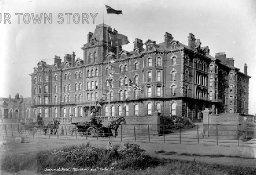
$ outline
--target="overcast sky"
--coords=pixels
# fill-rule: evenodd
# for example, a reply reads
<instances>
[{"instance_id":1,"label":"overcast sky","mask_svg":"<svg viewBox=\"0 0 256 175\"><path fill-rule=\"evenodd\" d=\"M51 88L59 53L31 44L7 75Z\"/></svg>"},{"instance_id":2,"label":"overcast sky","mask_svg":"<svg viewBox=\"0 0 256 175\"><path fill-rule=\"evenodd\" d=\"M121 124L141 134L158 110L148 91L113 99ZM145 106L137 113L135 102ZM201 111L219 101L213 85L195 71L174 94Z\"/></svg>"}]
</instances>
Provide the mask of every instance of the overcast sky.
<instances>
[{"instance_id":1,"label":"overcast sky","mask_svg":"<svg viewBox=\"0 0 256 175\"><path fill-rule=\"evenodd\" d=\"M244 63L248 63L248 74L253 77L250 80L250 91L249 110L251 114L256 114L256 94L254 91L256 84L256 1L250 0L195 0L191 1L183 0L131 0L127 1L109 0L77 0L73 1L69 0L0 0L0 8L3 18L3 13L7 13L11 14L11 24L4 24L0 17L0 21L0 97L8 97L9 94L13 95L18 92L25 97L29 97L31 93L31 86L29 74L33 72L33 68L41 59L52 65L54 54L63 57L66 53L76 52L77 57L82 58L82 52L81 47L86 41L88 31L93 32L96 25L102 23L103 19L103 12L105 13L104 18L105 23L111 26L123 34L127 35L131 43L124 47L127 51L132 50L132 43L136 37L145 40L150 39L154 40L158 43L163 41L165 32L171 33L175 39L187 45L187 37L189 33L193 33L195 37L201 40L203 46L209 45L211 55L214 56L216 52L226 52L227 56L235 58L235 66L239 68L243 71ZM15 13L52 13L52 24L24 24L22 20L19 25ZM66 17L63 24L58 24L58 13L91 13L98 13L93 25L91 16L89 19L89 24L75 24L71 21L68 25ZM123 15L107 15L105 11L105 4L110 6L116 9L123 10Z\"/></svg>"}]
</instances>

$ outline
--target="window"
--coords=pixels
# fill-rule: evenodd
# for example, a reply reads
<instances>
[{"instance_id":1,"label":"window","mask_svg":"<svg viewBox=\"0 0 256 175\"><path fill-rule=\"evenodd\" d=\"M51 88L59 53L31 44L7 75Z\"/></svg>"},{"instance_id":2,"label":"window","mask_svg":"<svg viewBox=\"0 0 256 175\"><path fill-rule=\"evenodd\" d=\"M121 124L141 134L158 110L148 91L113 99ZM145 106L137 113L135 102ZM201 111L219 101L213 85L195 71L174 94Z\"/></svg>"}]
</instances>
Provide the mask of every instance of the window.
<instances>
[{"instance_id":1,"label":"window","mask_svg":"<svg viewBox=\"0 0 256 175\"><path fill-rule=\"evenodd\" d=\"M113 101L113 91L110 91L110 101Z\"/></svg>"},{"instance_id":2,"label":"window","mask_svg":"<svg viewBox=\"0 0 256 175\"><path fill-rule=\"evenodd\" d=\"M152 66L152 58L148 58L148 66Z\"/></svg>"},{"instance_id":3,"label":"window","mask_svg":"<svg viewBox=\"0 0 256 175\"><path fill-rule=\"evenodd\" d=\"M97 67L95 70L95 76L98 76L99 74Z\"/></svg>"},{"instance_id":4,"label":"window","mask_svg":"<svg viewBox=\"0 0 256 175\"><path fill-rule=\"evenodd\" d=\"M75 72L75 79L78 79L78 72Z\"/></svg>"},{"instance_id":5,"label":"window","mask_svg":"<svg viewBox=\"0 0 256 175\"><path fill-rule=\"evenodd\" d=\"M58 76L56 75L54 75L54 80L57 81L58 80Z\"/></svg>"},{"instance_id":6,"label":"window","mask_svg":"<svg viewBox=\"0 0 256 175\"><path fill-rule=\"evenodd\" d=\"M78 101L80 102L82 98L81 99L81 94L79 94L78 97Z\"/></svg>"},{"instance_id":7,"label":"window","mask_svg":"<svg viewBox=\"0 0 256 175\"><path fill-rule=\"evenodd\" d=\"M151 82L152 80L152 71L148 71L148 82Z\"/></svg>"},{"instance_id":8,"label":"window","mask_svg":"<svg viewBox=\"0 0 256 175\"><path fill-rule=\"evenodd\" d=\"M82 78L82 72L79 72L79 78Z\"/></svg>"},{"instance_id":9,"label":"window","mask_svg":"<svg viewBox=\"0 0 256 175\"><path fill-rule=\"evenodd\" d=\"M171 93L174 97L176 93L175 94L176 85L171 85Z\"/></svg>"},{"instance_id":10,"label":"window","mask_svg":"<svg viewBox=\"0 0 256 175\"><path fill-rule=\"evenodd\" d=\"M129 95L127 90L124 91L125 97L125 99L128 99Z\"/></svg>"},{"instance_id":11,"label":"window","mask_svg":"<svg viewBox=\"0 0 256 175\"><path fill-rule=\"evenodd\" d=\"M42 86L38 86L39 92L40 94L42 92L41 87Z\"/></svg>"},{"instance_id":12,"label":"window","mask_svg":"<svg viewBox=\"0 0 256 175\"><path fill-rule=\"evenodd\" d=\"M122 89L119 93L120 100L123 100L123 94Z\"/></svg>"},{"instance_id":13,"label":"window","mask_svg":"<svg viewBox=\"0 0 256 175\"><path fill-rule=\"evenodd\" d=\"M94 77L94 70L92 68L91 72L91 76Z\"/></svg>"},{"instance_id":14,"label":"window","mask_svg":"<svg viewBox=\"0 0 256 175\"><path fill-rule=\"evenodd\" d=\"M82 83L79 83L79 90L82 90Z\"/></svg>"},{"instance_id":15,"label":"window","mask_svg":"<svg viewBox=\"0 0 256 175\"><path fill-rule=\"evenodd\" d=\"M157 87L156 89L156 93L157 97L160 97L161 95L161 87Z\"/></svg>"},{"instance_id":16,"label":"window","mask_svg":"<svg viewBox=\"0 0 256 175\"><path fill-rule=\"evenodd\" d=\"M64 108L63 111L64 117L66 117L67 113L66 108Z\"/></svg>"},{"instance_id":17,"label":"window","mask_svg":"<svg viewBox=\"0 0 256 175\"><path fill-rule=\"evenodd\" d=\"M95 99L97 102L98 98L98 94L99 93L95 92Z\"/></svg>"},{"instance_id":18,"label":"window","mask_svg":"<svg viewBox=\"0 0 256 175\"><path fill-rule=\"evenodd\" d=\"M47 107L45 110L45 118L48 118L49 116L49 109Z\"/></svg>"},{"instance_id":19,"label":"window","mask_svg":"<svg viewBox=\"0 0 256 175\"><path fill-rule=\"evenodd\" d=\"M118 115L121 116L122 116L122 106L118 106Z\"/></svg>"},{"instance_id":20,"label":"window","mask_svg":"<svg viewBox=\"0 0 256 175\"><path fill-rule=\"evenodd\" d=\"M139 83L139 76L137 74L134 78L134 82L137 86Z\"/></svg>"},{"instance_id":21,"label":"window","mask_svg":"<svg viewBox=\"0 0 256 175\"><path fill-rule=\"evenodd\" d=\"M123 86L123 78L120 78L120 87Z\"/></svg>"},{"instance_id":22,"label":"window","mask_svg":"<svg viewBox=\"0 0 256 175\"><path fill-rule=\"evenodd\" d=\"M94 97L93 93L91 93L91 97L92 101L95 101L95 95Z\"/></svg>"},{"instance_id":23,"label":"window","mask_svg":"<svg viewBox=\"0 0 256 175\"><path fill-rule=\"evenodd\" d=\"M36 90L38 89L34 88L33 94L36 94Z\"/></svg>"},{"instance_id":24,"label":"window","mask_svg":"<svg viewBox=\"0 0 256 175\"><path fill-rule=\"evenodd\" d=\"M171 111L170 112L172 116L175 115L176 115L176 106L177 106L176 102L172 102L174 103L171 103L171 108L170 106Z\"/></svg>"},{"instance_id":25,"label":"window","mask_svg":"<svg viewBox=\"0 0 256 175\"><path fill-rule=\"evenodd\" d=\"M90 95L91 94L87 93L87 100L90 101Z\"/></svg>"},{"instance_id":26,"label":"window","mask_svg":"<svg viewBox=\"0 0 256 175\"><path fill-rule=\"evenodd\" d=\"M126 105L124 107L125 112L125 116L129 116L129 107L130 106Z\"/></svg>"},{"instance_id":27,"label":"window","mask_svg":"<svg viewBox=\"0 0 256 175\"><path fill-rule=\"evenodd\" d=\"M148 103L147 106L147 113L148 115L152 115L152 103Z\"/></svg>"},{"instance_id":28,"label":"window","mask_svg":"<svg viewBox=\"0 0 256 175\"><path fill-rule=\"evenodd\" d=\"M75 117L78 117L78 108L76 106L74 109L75 113Z\"/></svg>"},{"instance_id":29,"label":"window","mask_svg":"<svg viewBox=\"0 0 256 175\"><path fill-rule=\"evenodd\" d=\"M54 110L54 117L57 118L58 116L58 111L56 107Z\"/></svg>"},{"instance_id":30,"label":"window","mask_svg":"<svg viewBox=\"0 0 256 175\"><path fill-rule=\"evenodd\" d=\"M139 94L139 91L138 90L134 90L134 98L137 99Z\"/></svg>"},{"instance_id":31,"label":"window","mask_svg":"<svg viewBox=\"0 0 256 175\"><path fill-rule=\"evenodd\" d=\"M147 97L151 97L152 95L152 88L151 87L147 87Z\"/></svg>"},{"instance_id":32,"label":"window","mask_svg":"<svg viewBox=\"0 0 256 175\"><path fill-rule=\"evenodd\" d=\"M108 116L109 116L109 106L106 106L105 109L105 115Z\"/></svg>"},{"instance_id":33,"label":"window","mask_svg":"<svg viewBox=\"0 0 256 175\"><path fill-rule=\"evenodd\" d=\"M93 57L94 58L94 62L98 61L97 60L97 53L95 51Z\"/></svg>"},{"instance_id":34,"label":"window","mask_svg":"<svg viewBox=\"0 0 256 175\"><path fill-rule=\"evenodd\" d=\"M139 106L140 105L136 104L134 106L134 115L137 116L139 115Z\"/></svg>"},{"instance_id":35,"label":"window","mask_svg":"<svg viewBox=\"0 0 256 175\"><path fill-rule=\"evenodd\" d=\"M95 82L93 80L91 83L92 90L95 89Z\"/></svg>"},{"instance_id":36,"label":"window","mask_svg":"<svg viewBox=\"0 0 256 175\"><path fill-rule=\"evenodd\" d=\"M68 91L71 91L71 84L69 84L68 87Z\"/></svg>"},{"instance_id":37,"label":"window","mask_svg":"<svg viewBox=\"0 0 256 175\"><path fill-rule=\"evenodd\" d=\"M115 107L113 105L111 108L111 116L115 116Z\"/></svg>"},{"instance_id":38,"label":"window","mask_svg":"<svg viewBox=\"0 0 256 175\"><path fill-rule=\"evenodd\" d=\"M157 73L157 81L161 81L161 71L157 71L156 75Z\"/></svg>"},{"instance_id":39,"label":"window","mask_svg":"<svg viewBox=\"0 0 256 175\"><path fill-rule=\"evenodd\" d=\"M98 89L98 83L99 82L95 81L95 89Z\"/></svg>"},{"instance_id":40,"label":"window","mask_svg":"<svg viewBox=\"0 0 256 175\"><path fill-rule=\"evenodd\" d=\"M126 64L124 67L124 71L127 72L128 70L128 66Z\"/></svg>"},{"instance_id":41,"label":"window","mask_svg":"<svg viewBox=\"0 0 256 175\"><path fill-rule=\"evenodd\" d=\"M156 103L157 112L160 113L161 113L161 103L159 102Z\"/></svg>"},{"instance_id":42,"label":"window","mask_svg":"<svg viewBox=\"0 0 256 175\"><path fill-rule=\"evenodd\" d=\"M162 58L161 57L157 57L157 64L155 65L159 66L162 66Z\"/></svg>"},{"instance_id":43,"label":"window","mask_svg":"<svg viewBox=\"0 0 256 175\"><path fill-rule=\"evenodd\" d=\"M54 96L54 102L57 103L58 103L58 99L57 96Z\"/></svg>"},{"instance_id":44,"label":"window","mask_svg":"<svg viewBox=\"0 0 256 175\"><path fill-rule=\"evenodd\" d=\"M67 76L69 75L65 74L64 75L64 80L67 80Z\"/></svg>"},{"instance_id":45,"label":"window","mask_svg":"<svg viewBox=\"0 0 256 175\"><path fill-rule=\"evenodd\" d=\"M45 99L45 104L49 104L49 97L45 97L45 98L44 101Z\"/></svg>"},{"instance_id":46,"label":"window","mask_svg":"<svg viewBox=\"0 0 256 175\"><path fill-rule=\"evenodd\" d=\"M90 90L90 82L87 82L87 90Z\"/></svg>"},{"instance_id":47,"label":"window","mask_svg":"<svg viewBox=\"0 0 256 175\"><path fill-rule=\"evenodd\" d=\"M137 70L139 69L139 65L138 62L135 62L134 65L134 69Z\"/></svg>"},{"instance_id":48,"label":"window","mask_svg":"<svg viewBox=\"0 0 256 175\"><path fill-rule=\"evenodd\" d=\"M124 82L125 80L125 85L128 86L129 82L129 78L127 77L125 77Z\"/></svg>"},{"instance_id":49,"label":"window","mask_svg":"<svg viewBox=\"0 0 256 175\"><path fill-rule=\"evenodd\" d=\"M37 80L36 76L34 79L34 84L36 84ZM56 75L55 74L55 76L56 76Z\"/></svg>"},{"instance_id":50,"label":"window","mask_svg":"<svg viewBox=\"0 0 256 175\"><path fill-rule=\"evenodd\" d=\"M87 77L88 77L92 76L90 74L90 70L87 70Z\"/></svg>"},{"instance_id":51,"label":"window","mask_svg":"<svg viewBox=\"0 0 256 175\"><path fill-rule=\"evenodd\" d=\"M120 65L120 73L124 72L123 71L123 65Z\"/></svg>"},{"instance_id":52,"label":"window","mask_svg":"<svg viewBox=\"0 0 256 175\"><path fill-rule=\"evenodd\" d=\"M176 62L177 56L172 56L171 59L171 65L176 65Z\"/></svg>"},{"instance_id":53,"label":"window","mask_svg":"<svg viewBox=\"0 0 256 175\"><path fill-rule=\"evenodd\" d=\"M175 79L176 71L174 70L172 70L171 75L171 81L175 81Z\"/></svg>"},{"instance_id":54,"label":"window","mask_svg":"<svg viewBox=\"0 0 256 175\"><path fill-rule=\"evenodd\" d=\"M72 113L72 108L70 106L69 111L69 116L72 117L73 116Z\"/></svg>"}]
</instances>

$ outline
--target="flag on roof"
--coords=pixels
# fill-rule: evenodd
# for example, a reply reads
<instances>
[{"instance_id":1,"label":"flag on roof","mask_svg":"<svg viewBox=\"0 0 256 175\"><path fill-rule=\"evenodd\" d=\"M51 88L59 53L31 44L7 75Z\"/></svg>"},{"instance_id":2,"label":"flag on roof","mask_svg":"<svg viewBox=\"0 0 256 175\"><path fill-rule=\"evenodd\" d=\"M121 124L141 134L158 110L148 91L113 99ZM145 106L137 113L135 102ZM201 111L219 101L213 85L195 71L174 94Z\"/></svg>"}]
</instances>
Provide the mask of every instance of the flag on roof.
<instances>
[{"instance_id":1,"label":"flag on roof","mask_svg":"<svg viewBox=\"0 0 256 175\"><path fill-rule=\"evenodd\" d=\"M109 6L105 5L107 12L107 14L122 14L122 10L116 10Z\"/></svg>"}]
</instances>

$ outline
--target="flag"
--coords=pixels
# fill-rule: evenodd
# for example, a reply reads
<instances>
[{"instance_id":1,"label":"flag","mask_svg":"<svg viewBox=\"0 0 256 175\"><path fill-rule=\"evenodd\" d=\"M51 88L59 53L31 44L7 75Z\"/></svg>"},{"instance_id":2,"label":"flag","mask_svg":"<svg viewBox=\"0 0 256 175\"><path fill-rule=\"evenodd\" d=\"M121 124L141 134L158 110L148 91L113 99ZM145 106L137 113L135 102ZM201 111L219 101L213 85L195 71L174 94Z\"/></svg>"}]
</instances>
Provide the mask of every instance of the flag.
<instances>
[{"instance_id":1,"label":"flag","mask_svg":"<svg viewBox=\"0 0 256 175\"><path fill-rule=\"evenodd\" d=\"M109 36L111 41L112 47L115 47L128 44L129 42L128 37L124 35L117 33L109 33Z\"/></svg>"},{"instance_id":2,"label":"flag","mask_svg":"<svg viewBox=\"0 0 256 175\"><path fill-rule=\"evenodd\" d=\"M109 6L105 5L107 12L107 14L122 14L122 10L116 10L112 8Z\"/></svg>"}]
</instances>

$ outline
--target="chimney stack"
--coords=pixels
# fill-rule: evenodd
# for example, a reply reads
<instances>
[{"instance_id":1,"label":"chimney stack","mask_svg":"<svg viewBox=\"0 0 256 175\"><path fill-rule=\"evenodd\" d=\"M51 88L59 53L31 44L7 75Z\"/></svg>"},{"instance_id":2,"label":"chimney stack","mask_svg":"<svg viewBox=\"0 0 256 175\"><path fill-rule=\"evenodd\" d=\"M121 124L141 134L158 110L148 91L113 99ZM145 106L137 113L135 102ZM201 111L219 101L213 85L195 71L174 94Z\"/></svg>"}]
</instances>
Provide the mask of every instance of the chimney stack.
<instances>
[{"instance_id":1,"label":"chimney stack","mask_svg":"<svg viewBox=\"0 0 256 175\"><path fill-rule=\"evenodd\" d=\"M168 47L170 43L173 39L173 38L172 34L171 34L167 32L166 32L164 36L164 39L166 47Z\"/></svg>"},{"instance_id":2,"label":"chimney stack","mask_svg":"<svg viewBox=\"0 0 256 175\"><path fill-rule=\"evenodd\" d=\"M90 43L91 37L92 39L93 33L91 32L89 32L87 36L87 43Z\"/></svg>"},{"instance_id":3,"label":"chimney stack","mask_svg":"<svg viewBox=\"0 0 256 175\"><path fill-rule=\"evenodd\" d=\"M194 34L190 33L189 32L188 41L188 47L193 50L194 50L196 45L195 41L196 41Z\"/></svg>"},{"instance_id":4,"label":"chimney stack","mask_svg":"<svg viewBox=\"0 0 256 175\"><path fill-rule=\"evenodd\" d=\"M223 64L226 64L227 59L226 61L226 56L225 52L220 52L215 54L215 58L220 60Z\"/></svg>"},{"instance_id":5,"label":"chimney stack","mask_svg":"<svg viewBox=\"0 0 256 175\"><path fill-rule=\"evenodd\" d=\"M137 49L139 49L139 53L140 52L144 50L143 47L143 40L136 38L134 42L134 50Z\"/></svg>"},{"instance_id":6,"label":"chimney stack","mask_svg":"<svg viewBox=\"0 0 256 175\"><path fill-rule=\"evenodd\" d=\"M244 74L248 75L247 74L247 70L248 68L246 62L244 65Z\"/></svg>"}]
</instances>

